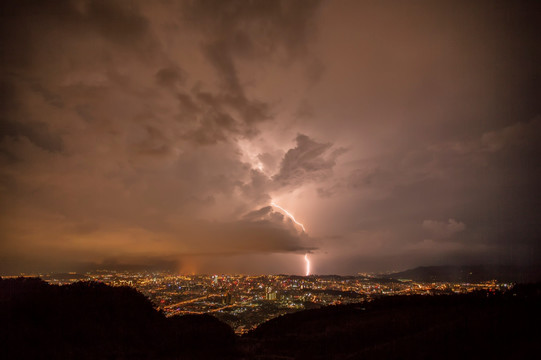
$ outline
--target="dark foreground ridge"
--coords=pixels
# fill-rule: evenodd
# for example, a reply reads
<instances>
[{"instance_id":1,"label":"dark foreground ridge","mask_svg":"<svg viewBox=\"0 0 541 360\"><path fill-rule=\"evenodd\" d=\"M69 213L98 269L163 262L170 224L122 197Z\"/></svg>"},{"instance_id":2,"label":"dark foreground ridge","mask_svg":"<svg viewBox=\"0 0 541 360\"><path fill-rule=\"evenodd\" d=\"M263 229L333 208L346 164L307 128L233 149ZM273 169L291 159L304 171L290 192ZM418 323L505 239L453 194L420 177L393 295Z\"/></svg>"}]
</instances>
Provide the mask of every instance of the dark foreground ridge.
<instances>
[{"instance_id":1,"label":"dark foreground ridge","mask_svg":"<svg viewBox=\"0 0 541 360\"><path fill-rule=\"evenodd\" d=\"M484 292L464 295L418 296L393 296L381 298L371 303L334 306L295 313L268 321L246 336L246 341L252 340L252 353L271 354L276 358L316 359L504 359L527 358L527 354L540 352L541 289L539 285L518 286L507 294L488 295Z\"/></svg>"},{"instance_id":2,"label":"dark foreground ridge","mask_svg":"<svg viewBox=\"0 0 541 360\"><path fill-rule=\"evenodd\" d=\"M136 290L126 287L112 287L92 282L80 282L64 286L50 285L38 279L0 279L0 333L2 358L11 359L453 359L500 359L523 358L540 352L541 285L519 285L504 294L489 294L482 292L465 295L385 297L370 303L328 307L286 315L267 322L242 337L236 337L227 325L208 315L192 315L168 318L154 309L151 302Z\"/></svg>"},{"instance_id":3,"label":"dark foreground ridge","mask_svg":"<svg viewBox=\"0 0 541 360\"><path fill-rule=\"evenodd\" d=\"M112 287L94 282L80 282L63 286L50 285L40 279L30 278L0 280L0 341L4 344L1 350L3 359L175 359L180 358L195 359L234 358L235 336L231 328L210 315L192 315L167 318L161 313L155 310L151 302L143 295L130 287Z\"/></svg>"},{"instance_id":4,"label":"dark foreground ridge","mask_svg":"<svg viewBox=\"0 0 541 360\"><path fill-rule=\"evenodd\" d=\"M386 275L387 278L400 279L408 279L416 281L429 282L447 282L474 283L495 280L499 282L520 283L529 283L541 281L541 268L533 266L529 266L491 265L472 265L468 266L423 266L396 273Z\"/></svg>"}]
</instances>

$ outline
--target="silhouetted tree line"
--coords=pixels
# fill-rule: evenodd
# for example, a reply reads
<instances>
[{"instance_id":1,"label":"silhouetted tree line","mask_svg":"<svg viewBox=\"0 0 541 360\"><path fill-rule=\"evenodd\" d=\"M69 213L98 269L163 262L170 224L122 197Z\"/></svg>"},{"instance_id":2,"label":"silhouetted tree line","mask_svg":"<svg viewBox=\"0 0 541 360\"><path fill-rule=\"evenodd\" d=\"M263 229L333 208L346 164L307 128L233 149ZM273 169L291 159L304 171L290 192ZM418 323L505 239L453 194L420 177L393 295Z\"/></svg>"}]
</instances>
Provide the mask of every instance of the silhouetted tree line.
<instances>
[{"instance_id":1,"label":"silhouetted tree line","mask_svg":"<svg viewBox=\"0 0 541 360\"><path fill-rule=\"evenodd\" d=\"M236 337L230 327L209 315L190 315L167 318L142 294L129 287L113 287L93 282L80 282L64 286L49 285L40 279L19 278L0 280L0 358L5 359L453 359L528 358L528 354L540 352L541 285L520 285L505 293L478 292L466 295L421 296L403 296L385 297L369 303L332 306L285 315L267 322L242 337Z\"/></svg>"}]
</instances>

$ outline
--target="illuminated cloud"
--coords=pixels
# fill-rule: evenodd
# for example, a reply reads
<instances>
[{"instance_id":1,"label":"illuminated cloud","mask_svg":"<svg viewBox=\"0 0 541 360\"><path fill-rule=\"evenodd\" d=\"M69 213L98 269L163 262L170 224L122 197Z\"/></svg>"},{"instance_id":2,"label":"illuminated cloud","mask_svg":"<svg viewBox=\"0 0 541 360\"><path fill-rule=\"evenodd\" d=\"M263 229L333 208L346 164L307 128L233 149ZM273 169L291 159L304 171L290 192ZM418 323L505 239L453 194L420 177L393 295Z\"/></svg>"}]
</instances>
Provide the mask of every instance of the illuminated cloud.
<instances>
[{"instance_id":1,"label":"illuminated cloud","mask_svg":"<svg viewBox=\"0 0 541 360\"><path fill-rule=\"evenodd\" d=\"M253 1L217 0L156 2L142 1L3 1L0 22L1 61L0 208L0 272L64 269L107 263L176 266L187 271L304 272L302 256L309 251L315 273L349 273L420 265L487 262L492 263L539 264L539 184L540 89L539 2L510 2L496 8L489 0L466 4L427 1L395 4L347 1ZM272 201L291 212L310 232L304 235L286 214L269 206Z\"/></svg>"},{"instance_id":2,"label":"illuminated cloud","mask_svg":"<svg viewBox=\"0 0 541 360\"><path fill-rule=\"evenodd\" d=\"M346 150L340 149L335 150L327 154L332 145L331 143L319 143L300 133L296 138L296 147L287 151L281 163L279 172L272 179L281 186L296 185L312 180L323 180L331 175L331 171L336 163L336 158Z\"/></svg>"}]
</instances>

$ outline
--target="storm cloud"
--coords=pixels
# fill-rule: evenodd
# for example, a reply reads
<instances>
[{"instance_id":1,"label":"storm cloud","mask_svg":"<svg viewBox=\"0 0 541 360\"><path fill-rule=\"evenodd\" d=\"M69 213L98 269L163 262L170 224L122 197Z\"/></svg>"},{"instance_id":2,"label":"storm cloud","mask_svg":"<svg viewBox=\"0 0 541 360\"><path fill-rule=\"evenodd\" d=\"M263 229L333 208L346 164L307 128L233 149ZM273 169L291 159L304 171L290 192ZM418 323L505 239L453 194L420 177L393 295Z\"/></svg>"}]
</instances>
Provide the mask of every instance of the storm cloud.
<instances>
[{"instance_id":1,"label":"storm cloud","mask_svg":"<svg viewBox=\"0 0 541 360\"><path fill-rule=\"evenodd\" d=\"M0 272L66 270L108 265L166 267L185 272L303 273L303 253L310 252L315 273L349 273L403 269L410 266L446 264L498 264L539 265L541 198L539 190L541 147L541 86L540 11L538 2L417 2L409 3L338 1L84 1L8 1L1 3L0 144ZM305 227L305 233L290 215Z\"/></svg>"}]
</instances>

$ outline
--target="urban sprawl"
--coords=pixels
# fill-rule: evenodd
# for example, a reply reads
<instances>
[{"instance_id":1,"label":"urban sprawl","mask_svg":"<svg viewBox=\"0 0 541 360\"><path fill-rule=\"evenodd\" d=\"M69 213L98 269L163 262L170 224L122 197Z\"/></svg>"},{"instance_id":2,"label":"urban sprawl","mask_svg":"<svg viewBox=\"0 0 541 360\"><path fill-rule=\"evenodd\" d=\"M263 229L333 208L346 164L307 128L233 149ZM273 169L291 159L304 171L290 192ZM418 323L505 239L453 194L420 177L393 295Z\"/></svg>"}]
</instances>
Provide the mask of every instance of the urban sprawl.
<instances>
[{"instance_id":1,"label":"urban sprawl","mask_svg":"<svg viewBox=\"0 0 541 360\"><path fill-rule=\"evenodd\" d=\"M230 325L239 334L249 331L265 321L287 313L329 305L369 302L378 297L397 295L429 295L465 293L481 290L492 292L505 291L513 285L493 281L480 283L418 282L406 279L393 280L366 274L355 276L325 276L263 275L259 276L237 275L179 275L161 272L132 272L96 271L83 274L70 273L64 274L35 274L51 284L63 285L79 281L97 281L112 286L130 286L144 294L167 316L190 314L211 314Z\"/></svg>"}]
</instances>

